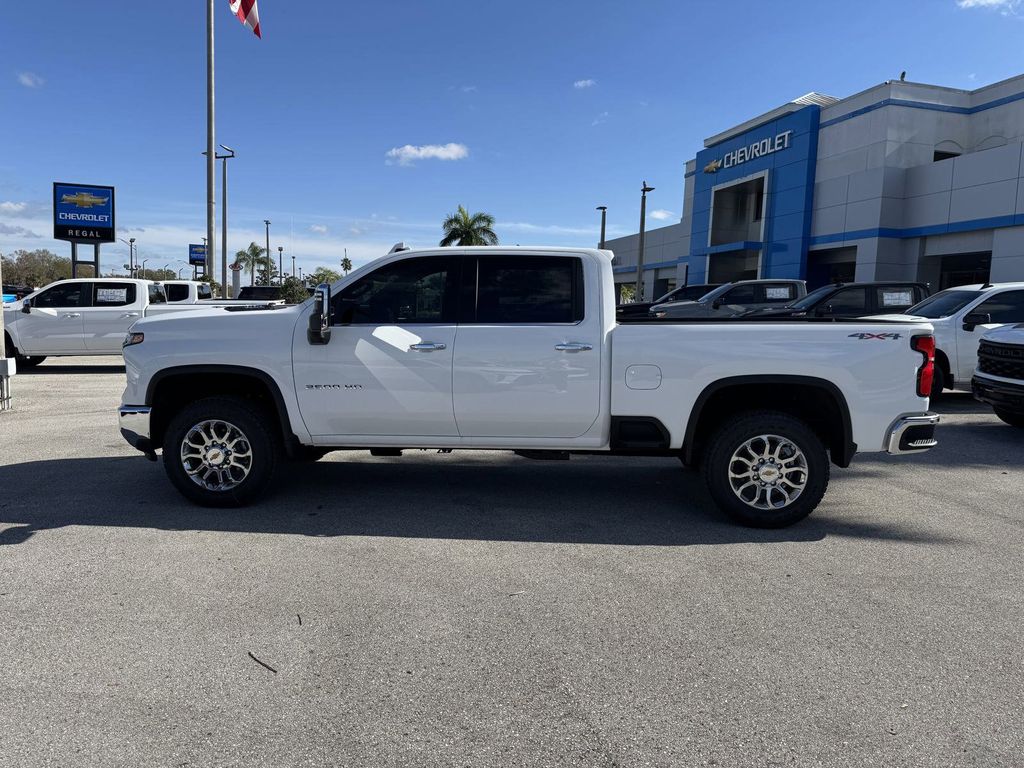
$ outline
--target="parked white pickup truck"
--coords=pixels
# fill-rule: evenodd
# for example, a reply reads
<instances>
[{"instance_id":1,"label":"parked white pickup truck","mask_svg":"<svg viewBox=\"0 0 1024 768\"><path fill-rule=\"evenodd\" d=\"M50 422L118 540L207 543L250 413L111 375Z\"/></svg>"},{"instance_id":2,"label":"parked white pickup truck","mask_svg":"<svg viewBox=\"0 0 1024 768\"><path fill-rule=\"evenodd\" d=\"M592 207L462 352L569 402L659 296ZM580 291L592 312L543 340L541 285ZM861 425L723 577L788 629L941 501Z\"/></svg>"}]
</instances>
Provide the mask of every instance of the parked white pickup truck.
<instances>
[{"instance_id":1,"label":"parked white pickup truck","mask_svg":"<svg viewBox=\"0 0 1024 768\"><path fill-rule=\"evenodd\" d=\"M208 506L235 506L261 498L282 458L313 460L336 448L367 448L388 456L405 448L513 450L529 458L568 458L570 452L677 456L687 464L703 463L710 493L722 508L743 524L772 527L788 525L812 512L827 488L830 461L845 468L857 451L905 453L931 448L937 416L928 412L933 342L930 324L918 321L784 321L706 320L617 322L610 251L490 247L396 252L369 264L299 305L252 313L198 312L137 321L124 341L127 382L120 409L121 433L152 460L161 447L168 478L189 500Z\"/></svg>"},{"instance_id":2,"label":"parked white pickup truck","mask_svg":"<svg viewBox=\"0 0 1024 768\"><path fill-rule=\"evenodd\" d=\"M49 356L107 355L120 353L125 334L130 325L140 318L214 308L263 308L280 302L205 301L169 303L163 285L149 280L116 278L58 280L19 301L3 305L5 356L17 358L20 368L32 368Z\"/></svg>"},{"instance_id":3,"label":"parked white pickup truck","mask_svg":"<svg viewBox=\"0 0 1024 768\"><path fill-rule=\"evenodd\" d=\"M995 413L1004 423L1024 429L1024 322L1014 325L1001 327L986 334L980 343L978 353L978 366L972 380L972 388L975 399L992 405Z\"/></svg>"},{"instance_id":4,"label":"parked white pickup truck","mask_svg":"<svg viewBox=\"0 0 1024 768\"><path fill-rule=\"evenodd\" d=\"M244 306L249 307L261 307L285 303L283 299L263 300L239 299L217 299L213 297L211 285L205 282L188 280L165 280L160 283L163 288L169 304L176 305L197 305L203 307L227 306L232 307Z\"/></svg>"},{"instance_id":5,"label":"parked white pickup truck","mask_svg":"<svg viewBox=\"0 0 1024 768\"><path fill-rule=\"evenodd\" d=\"M977 364L979 340L985 333L1004 324L1024 322L1024 283L1007 283L963 285L944 290L929 297L898 315L877 315L875 319L891 319L910 317L932 323L936 340L936 362L932 394L935 398L945 389L971 389L971 378Z\"/></svg>"}]
</instances>

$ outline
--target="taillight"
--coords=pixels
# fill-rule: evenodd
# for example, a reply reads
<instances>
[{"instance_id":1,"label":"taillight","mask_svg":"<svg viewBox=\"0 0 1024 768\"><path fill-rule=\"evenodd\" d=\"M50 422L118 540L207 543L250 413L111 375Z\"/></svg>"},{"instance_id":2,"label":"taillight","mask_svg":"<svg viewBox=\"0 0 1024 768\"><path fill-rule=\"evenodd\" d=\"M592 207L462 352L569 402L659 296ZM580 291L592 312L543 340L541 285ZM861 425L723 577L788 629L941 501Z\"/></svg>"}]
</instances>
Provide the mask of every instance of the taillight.
<instances>
[{"instance_id":1,"label":"taillight","mask_svg":"<svg viewBox=\"0 0 1024 768\"><path fill-rule=\"evenodd\" d=\"M930 335L916 335L911 338L911 347L922 354L924 362L918 371L917 380L917 394L921 397L930 397L934 374L935 346L935 338Z\"/></svg>"}]
</instances>

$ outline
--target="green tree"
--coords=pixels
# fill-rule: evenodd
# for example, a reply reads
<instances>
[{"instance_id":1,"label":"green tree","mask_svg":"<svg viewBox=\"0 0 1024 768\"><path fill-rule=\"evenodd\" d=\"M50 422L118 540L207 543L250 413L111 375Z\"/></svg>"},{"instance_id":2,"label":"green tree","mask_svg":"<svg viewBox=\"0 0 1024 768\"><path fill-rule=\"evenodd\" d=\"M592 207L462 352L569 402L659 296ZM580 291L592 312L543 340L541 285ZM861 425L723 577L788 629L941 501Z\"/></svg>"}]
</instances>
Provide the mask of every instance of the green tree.
<instances>
[{"instance_id":1,"label":"green tree","mask_svg":"<svg viewBox=\"0 0 1024 768\"><path fill-rule=\"evenodd\" d=\"M264 256L266 249L255 242L251 242L247 248L236 252L235 262L240 265L245 269L249 271L250 277L250 285L254 285L256 272L261 268L265 268L267 262Z\"/></svg>"},{"instance_id":2,"label":"green tree","mask_svg":"<svg viewBox=\"0 0 1024 768\"><path fill-rule=\"evenodd\" d=\"M347 276L347 274L354 268L351 261L346 255L341 261L341 267L343 274Z\"/></svg>"},{"instance_id":3,"label":"green tree","mask_svg":"<svg viewBox=\"0 0 1024 768\"><path fill-rule=\"evenodd\" d=\"M60 256L46 249L38 249L33 251L18 250L3 258L3 274L5 284L27 286L35 288L41 287L57 280L71 278L71 258ZM90 266L80 272L80 276L91 276L92 272Z\"/></svg>"},{"instance_id":4,"label":"green tree","mask_svg":"<svg viewBox=\"0 0 1024 768\"><path fill-rule=\"evenodd\" d=\"M480 212L471 214L460 204L456 212L446 217L442 224L444 236L440 242L441 247L455 246L498 245L499 240L493 229L496 220L492 215Z\"/></svg>"},{"instance_id":5,"label":"green tree","mask_svg":"<svg viewBox=\"0 0 1024 768\"><path fill-rule=\"evenodd\" d=\"M313 285L318 285L321 283L326 283L330 284L340 279L342 277L335 271L325 267L318 267L314 272L306 275L306 280Z\"/></svg>"},{"instance_id":6,"label":"green tree","mask_svg":"<svg viewBox=\"0 0 1024 768\"><path fill-rule=\"evenodd\" d=\"M272 285L276 282L279 275L276 265L264 261L258 267L255 281L255 285L264 286Z\"/></svg>"},{"instance_id":7,"label":"green tree","mask_svg":"<svg viewBox=\"0 0 1024 768\"><path fill-rule=\"evenodd\" d=\"M305 301L309 296L309 292L297 277L288 276L283 282L281 296L287 304L296 304Z\"/></svg>"}]
</instances>

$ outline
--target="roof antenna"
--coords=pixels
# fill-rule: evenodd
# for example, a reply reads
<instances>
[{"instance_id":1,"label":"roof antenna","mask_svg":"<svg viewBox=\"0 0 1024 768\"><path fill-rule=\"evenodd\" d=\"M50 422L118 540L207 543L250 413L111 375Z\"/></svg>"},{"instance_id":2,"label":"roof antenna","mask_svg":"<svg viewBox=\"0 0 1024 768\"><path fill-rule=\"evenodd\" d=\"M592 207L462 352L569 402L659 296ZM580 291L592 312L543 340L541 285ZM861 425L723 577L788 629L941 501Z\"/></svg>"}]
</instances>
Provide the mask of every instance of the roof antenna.
<instances>
[{"instance_id":1,"label":"roof antenna","mask_svg":"<svg viewBox=\"0 0 1024 768\"><path fill-rule=\"evenodd\" d=\"M404 241L401 241L392 246L392 247L388 253L391 254L404 251L411 250L410 247L405 244Z\"/></svg>"}]
</instances>

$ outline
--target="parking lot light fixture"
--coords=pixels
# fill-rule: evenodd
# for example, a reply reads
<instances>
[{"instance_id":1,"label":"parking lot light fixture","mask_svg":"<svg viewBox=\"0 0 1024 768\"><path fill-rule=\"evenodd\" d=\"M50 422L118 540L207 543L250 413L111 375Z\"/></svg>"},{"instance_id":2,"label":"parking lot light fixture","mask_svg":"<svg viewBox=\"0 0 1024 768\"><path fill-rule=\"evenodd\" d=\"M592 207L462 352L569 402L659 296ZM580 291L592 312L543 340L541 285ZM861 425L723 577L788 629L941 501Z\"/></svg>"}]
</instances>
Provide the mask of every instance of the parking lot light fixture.
<instances>
[{"instance_id":1,"label":"parking lot light fixture","mask_svg":"<svg viewBox=\"0 0 1024 768\"><path fill-rule=\"evenodd\" d=\"M644 179L642 187L642 192L640 216L640 226L638 242L637 276L634 301L638 302L643 300L643 271L645 239L645 222L646 196L648 192L654 191L654 187L648 185Z\"/></svg>"}]
</instances>

